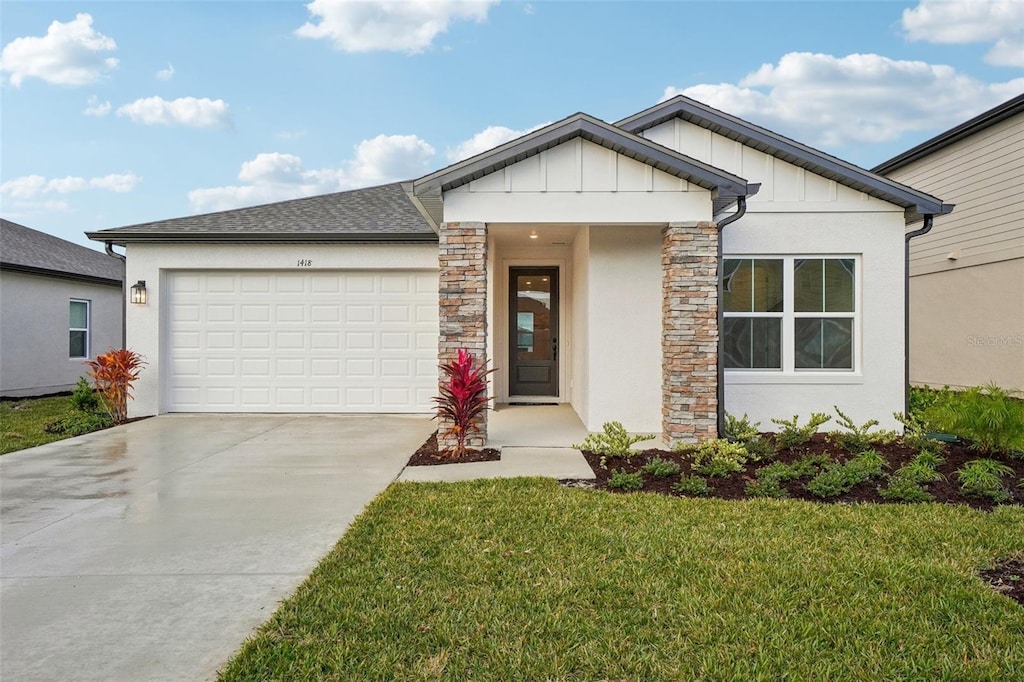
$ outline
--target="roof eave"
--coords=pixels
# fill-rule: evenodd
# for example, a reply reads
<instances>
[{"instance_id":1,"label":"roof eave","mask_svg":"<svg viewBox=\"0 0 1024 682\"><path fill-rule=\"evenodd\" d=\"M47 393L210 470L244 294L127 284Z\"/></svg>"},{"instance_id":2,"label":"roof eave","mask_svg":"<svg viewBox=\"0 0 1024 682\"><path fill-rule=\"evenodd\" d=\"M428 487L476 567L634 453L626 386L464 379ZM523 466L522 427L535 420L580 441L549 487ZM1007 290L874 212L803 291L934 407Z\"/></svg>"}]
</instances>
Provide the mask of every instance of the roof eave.
<instances>
[{"instance_id":1,"label":"roof eave","mask_svg":"<svg viewBox=\"0 0 1024 682\"><path fill-rule=\"evenodd\" d=\"M190 242L205 243L213 242L234 243L425 243L437 242L438 237L434 232L398 233L366 232L329 232L309 233L287 232L259 233L191 232L127 231L117 232L99 231L85 233L88 238L95 241L125 246L130 243L186 243Z\"/></svg>"},{"instance_id":2,"label":"roof eave","mask_svg":"<svg viewBox=\"0 0 1024 682\"><path fill-rule=\"evenodd\" d=\"M5 271L77 281L102 285L117 286L121 286L123 280L85 274L83 273L74 273L12 263L5 263L0 263L0 270Z\"/></svg>"}]
</instances>

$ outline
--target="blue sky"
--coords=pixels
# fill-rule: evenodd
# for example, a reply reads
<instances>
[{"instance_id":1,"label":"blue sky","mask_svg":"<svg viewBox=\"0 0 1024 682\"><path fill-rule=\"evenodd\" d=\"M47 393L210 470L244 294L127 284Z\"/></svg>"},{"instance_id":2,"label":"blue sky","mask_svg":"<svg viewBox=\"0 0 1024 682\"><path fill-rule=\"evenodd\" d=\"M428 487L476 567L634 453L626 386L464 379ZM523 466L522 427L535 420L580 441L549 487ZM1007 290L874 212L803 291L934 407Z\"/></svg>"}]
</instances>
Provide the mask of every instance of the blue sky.
<instances>
[{"instance_id":1,"label":"blue sky","mask_svg":"<svg viewBox=\"0 0 1024 682\"><path fill-rule=\"evenodd\" d=\"M0 2L0 215L85 245L82 232L413 178L580 110L612 122L680 92L867 167L1024 91L1024 4L1021 0L809 2L532 2L443 0L351 2L17 2Z\"/></svg>"}]
</instances>

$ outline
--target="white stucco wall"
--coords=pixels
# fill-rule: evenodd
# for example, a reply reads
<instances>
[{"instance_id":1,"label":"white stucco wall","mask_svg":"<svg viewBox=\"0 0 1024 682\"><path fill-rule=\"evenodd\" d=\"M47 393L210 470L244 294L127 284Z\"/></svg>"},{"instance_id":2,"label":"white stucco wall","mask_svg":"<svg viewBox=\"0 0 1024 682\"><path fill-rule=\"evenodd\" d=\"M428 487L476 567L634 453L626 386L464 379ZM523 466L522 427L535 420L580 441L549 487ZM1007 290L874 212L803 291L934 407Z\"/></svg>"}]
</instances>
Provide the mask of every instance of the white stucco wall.
<instances>
[{"instance_id":1,"label":"white stucco wall","mask_svg":"<svg viewBox=\"0 0 1024 682\"><path fill-rule=\"evenodd\" d=\"M89 352L91 358L111 348L120 348L122 341L122 310L121 287L104 285L8 271L0 272L0 392L4 396L31 396L70 390L86 370L83 359L69 359L69 303L71 299L88 300L90 304Z\"/></svg>"},{"instance_id":2,"label":"white stucco wall","mask_svg":"<svg viewBox=\"0 0 1024 682\"><path fill-rule=\"evenodd\" d=\"M619 421L630 431L661 433L661 325L662 309L661 228L650 226L590 226L589 235L589 287L586 315L588 346L585 375L589 396L585 425L592 431L599 430L604 422Z\"/></svg>"},{"instance_id":3,"label":"white stucco wall","mask_svg":"<svg viewBox=\"0 0 1024 682\"><path fill-rule=\"evenodd\" d=\"M789 418L798 413L804 421L811 412L832 413L835 404L858 423L877 418L884 429L898 426L891 413L903 410L904 388L904 308L903 213L896 207L888 213L750 213L724 230L723 249L726 257L789 255L828 256L834 255L855 256L860 260L856 278L860 296L860 314L856 327L856 369L852 372L726 371L725 408L734 415L746 413L766 430L778 429L769 420L774 417Z\"/></svg>"},{"instance_id":4,"label":"white stucco wall","mask_svg":"<svg viewBox=\"0 0 1024 682\"><path fill-rule=\"evenodd\" d=\"M162 286L169 270L267 270L310 272L321 270L341 270L438 269L437 244L393 245L379 244L132 244L128 246L126 281L133 283L139 280L147 281L148 305L128 305L126 330L128 347L144 355L148 363L137 384L134 399L128 406L131 417L157 414L161 412L162 381L161 352L165 328L161 323ZM311 266L299 266L300 261L311 261Z\"/></svg>"},{"instance_id":5,"label":"white stucco wall","mask_svg":"<svg viewBox=\"0 0 1024 682\"><path fill-rule=\"evenodd\" d=\"M572 346L570 384L569 392L571 405L586 426L589 422L590 389L589 380L589 356L590 348L588 312L591 298L589 289L590 281L590 226L583 226L578 231L572 244L572 297L568 304L572 312L570 338Z\"/></svg>"}]
</instances>

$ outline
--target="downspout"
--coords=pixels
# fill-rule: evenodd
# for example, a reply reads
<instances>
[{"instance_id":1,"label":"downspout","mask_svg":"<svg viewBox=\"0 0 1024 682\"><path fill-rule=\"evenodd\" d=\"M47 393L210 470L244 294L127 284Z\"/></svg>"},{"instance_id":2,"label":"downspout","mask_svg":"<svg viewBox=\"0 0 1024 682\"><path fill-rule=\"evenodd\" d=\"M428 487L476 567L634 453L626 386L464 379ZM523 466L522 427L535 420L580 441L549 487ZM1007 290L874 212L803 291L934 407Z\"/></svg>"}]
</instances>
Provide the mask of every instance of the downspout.
<instances>
[{"instance_id":1,"label":"downspout","mask_svg":"<svg viewBox=\"0 0 1024 682\"><path fill-rule=\"evenodd\" d=\"M737 211L725 218L717 224L718 233L717 248L718 289L717 294L717 330L718 334L716 363L717 367L716 393L717 405L717 433L719 438L725 438L725 419L726 413L724 401L724 391L725 375L723 359L724 353L724 335L723 331L724 317L722 302L724 296L723 231L726 226L740 219L746 212L747 208L745 195L737 198Z\"/></svg>"},{"instance_id":2,"label":"downspout","mask_svg":"<svg viewBox=\"0 0 1024 682\"><path fill-rule=\"evenodd\" d=\"M905 280L904 295L905 299L904 322L904 373L905 377L904 398L904 415L909 418L910 412L910 396L911 392L910 373L910 243L913 238L927 234L932 229L934 214L925 214L922 227L905 235Z\"/></svg>"},{"instance_id":3,"label":"downspout","mask_svg":"<svg viewBox=\"0 0 1024 682\"><path fill-rule=\"evenodd\" d=\"M122 278L122 329L121 348L127 348L126 337L126 319L127 301L126 288L127 284L126 280L127 276L126 267L126 256L118 253L114 251L112 242L106 240L105 245L105 251L107 255L116 258L120 260L124 266L124 270Z\"/></svg>"}]
</instances>

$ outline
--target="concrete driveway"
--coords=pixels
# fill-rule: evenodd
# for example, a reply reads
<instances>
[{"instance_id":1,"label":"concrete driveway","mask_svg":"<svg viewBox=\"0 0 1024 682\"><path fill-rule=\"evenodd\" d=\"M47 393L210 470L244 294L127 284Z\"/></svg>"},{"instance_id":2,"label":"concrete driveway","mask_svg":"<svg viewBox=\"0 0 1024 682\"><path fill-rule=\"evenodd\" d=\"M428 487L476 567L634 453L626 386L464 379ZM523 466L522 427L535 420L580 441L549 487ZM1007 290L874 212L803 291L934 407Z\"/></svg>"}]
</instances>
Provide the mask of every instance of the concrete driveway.
<instances>
[{"instance_id":1,"label":"concrete driveway","mask_svg":"<svg viewBox=\"0 0 1024 682\"><path fill-rule=\"evenodd\" d=\"M426 416L173 415L160 417L0 457L0 680L200 680L212 678L242 642L310 572L364 506L398 475L408 457L435 428Z\"/></svg>"}]
</instances>

